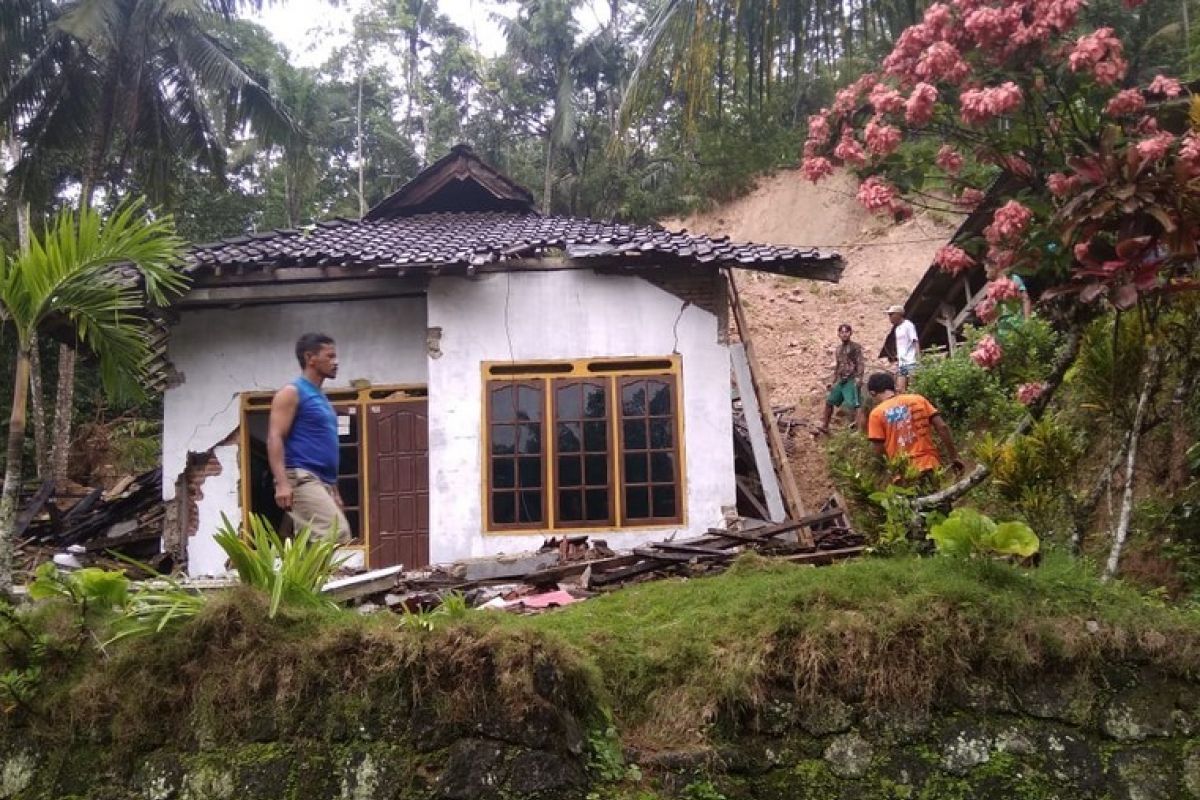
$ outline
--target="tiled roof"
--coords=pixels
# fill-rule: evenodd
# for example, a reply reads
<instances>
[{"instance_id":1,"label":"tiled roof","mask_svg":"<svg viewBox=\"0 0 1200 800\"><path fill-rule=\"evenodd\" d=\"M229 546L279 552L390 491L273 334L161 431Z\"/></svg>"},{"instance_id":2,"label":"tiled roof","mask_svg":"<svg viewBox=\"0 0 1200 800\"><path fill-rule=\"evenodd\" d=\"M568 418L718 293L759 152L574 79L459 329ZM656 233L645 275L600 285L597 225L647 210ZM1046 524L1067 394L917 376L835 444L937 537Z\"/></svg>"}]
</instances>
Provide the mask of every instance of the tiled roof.
<instances>
[{"instance_id":1,"label":"tiled roof","mask_svg":"<svg viewBox=\"0 0 1200 800\"><path fill-rule=\"evenodd\" d=\"M379 220L332 220L304 230L284 230L233 238L192 248L184 270L195 277L223 274L227 268L241 272L289 267L320 266L360 267L380 272L451 267L472 268L511 260L553 255L575 258L608 257L655 265L690 263L764 268L772 271L801 273L808 267L828 267L840 260L836 253L812 249L744 243L652 227L600 222L583 219L510 212L484 211L430 213Z\"/></svg>"}]
</instances>

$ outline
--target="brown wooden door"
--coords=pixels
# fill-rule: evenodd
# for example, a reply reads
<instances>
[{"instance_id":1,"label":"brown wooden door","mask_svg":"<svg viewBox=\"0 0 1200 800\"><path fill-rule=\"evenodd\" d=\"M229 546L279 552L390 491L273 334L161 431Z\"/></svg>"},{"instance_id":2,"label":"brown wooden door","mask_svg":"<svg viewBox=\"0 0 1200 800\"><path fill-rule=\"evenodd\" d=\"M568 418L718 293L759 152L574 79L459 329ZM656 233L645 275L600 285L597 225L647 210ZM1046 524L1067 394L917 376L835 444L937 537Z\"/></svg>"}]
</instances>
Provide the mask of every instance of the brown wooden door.
<instances>
[{"instance_id":1,"label":"brown wooden door","mask_svg":"<svg viewBox=\"0 0 1200 800\"><path fill-rule=\"evenodd\" d=\"M428 422L427 402L424 398L417 400L367 404L368 454L371 469L368 485L369 520L369 566L374 569L402 564L406 570L426 566L429 562Z\"/></svg>"}]
</instances>

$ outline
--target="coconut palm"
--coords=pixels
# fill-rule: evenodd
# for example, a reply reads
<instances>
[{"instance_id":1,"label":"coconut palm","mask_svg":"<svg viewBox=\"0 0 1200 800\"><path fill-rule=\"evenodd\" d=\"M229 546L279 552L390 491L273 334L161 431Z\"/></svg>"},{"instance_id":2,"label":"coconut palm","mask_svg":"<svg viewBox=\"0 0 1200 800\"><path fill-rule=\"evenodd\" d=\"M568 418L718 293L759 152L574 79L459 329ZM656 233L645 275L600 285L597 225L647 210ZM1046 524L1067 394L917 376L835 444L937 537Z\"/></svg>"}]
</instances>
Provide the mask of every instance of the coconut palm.
<instances>
[{"instance_id":1,"label":"coconut palm","mask_svg":"<svg viewBox=\"0 0 1200 800\"><path fill-rule=\"evenodd\" d=\"M123 204L104 222L95 210L85 207L80 213L64 212L41 236L32 236L28 249L16 256L0 255L0 318L17 338L17 351L3 490L0 496L0 591L12 585L12 533L22 476L22 453L25 434L31 348L34 334L49 322L66 326L80 346L96 355L105 389L116 395L138 396L150 355L144 311L146 304L163 305L185 287L186 279L172 268L182 257L183 243L174 233L170 217L147 219L141 200Z\"/></svg>"},{"instance_id":2,"label":"coconut palm","mask_svg":"<svg viewBox=\"0 0 1200 800\"><path fill-rule=\"evenodd\" d=\"M83 205L90 205L98 185L112 191L131 182L159 201L165 201L177 181L178 165L191 161L218 175L224 173L227 139L248 124L263 138L278 140L292 130L291 120L260 78L235 58L223 35L239 6L261 6L256 0L7 0L0 4L0 126L15 131L22 144L22 157L15 167L12 184L28 199L44 199L54 194L47 175L79 181ZM71 417L74 403L74 351L60 350L52 460L54 477L65 477Z\"/></svg>"}]
</instances>

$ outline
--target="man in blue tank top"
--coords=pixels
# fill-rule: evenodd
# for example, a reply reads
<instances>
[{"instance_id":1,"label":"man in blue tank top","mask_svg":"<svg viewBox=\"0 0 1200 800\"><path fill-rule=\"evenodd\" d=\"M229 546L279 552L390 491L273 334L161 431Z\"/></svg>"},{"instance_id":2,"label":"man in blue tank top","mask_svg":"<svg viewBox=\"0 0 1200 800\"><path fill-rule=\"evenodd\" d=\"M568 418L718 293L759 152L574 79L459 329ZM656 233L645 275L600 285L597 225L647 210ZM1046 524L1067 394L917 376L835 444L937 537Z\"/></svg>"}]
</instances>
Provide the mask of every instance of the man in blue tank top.
<instances>
[{"instance_id":1,"label":"man in blue tank top","mask_svg":"<svg viewBox=\"0 0 1200 800\"><path fill-rule=\"evenodd\" d=\"M296 343L295 353L302 370L301 375L276 393L271 404L267 445L269 463L275 484L275 499L278 506L289 513L297 529L308 526L314 538L336 539L340 543L350 542L352 535L337 487L339 448L336 412L321 390L324 380L336 378L338 363L335 343L331 337L320 333L305 333Z\"/></svg>"}]
</instances>

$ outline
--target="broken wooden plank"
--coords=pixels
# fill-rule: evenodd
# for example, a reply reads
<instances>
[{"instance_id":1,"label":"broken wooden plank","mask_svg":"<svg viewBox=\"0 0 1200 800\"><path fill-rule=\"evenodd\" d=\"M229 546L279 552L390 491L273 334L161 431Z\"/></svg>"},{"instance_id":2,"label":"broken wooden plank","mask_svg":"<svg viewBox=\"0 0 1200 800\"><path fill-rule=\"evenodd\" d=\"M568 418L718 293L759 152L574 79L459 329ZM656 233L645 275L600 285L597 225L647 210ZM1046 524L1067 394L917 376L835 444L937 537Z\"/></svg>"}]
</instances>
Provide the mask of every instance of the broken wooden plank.
<instances>
[{"instance_id":1,"label":"broken wooden plank","mask_svg":"<svg viewBox=\"0 0 1200 800\"><path fill-rule=\"evenodd\" d=\"M767 507L764 507L756 495L747 477L740 475L735 475L735 484L740 497L746 501L763 520L771 519L771 514Z\"/></svg>"},{"instance_id":2,"label":"broken wooden plank","mask_svg":"<svg viewBox=\"0 0 1200 800\"><path fill-rule=\"evenodd\" d=\"M804 508L781 436L773 413L767 388L762 381L762 370L756 358L732 269L726 269L731 305L740 340L744 345L750 376L760 408L770 447L780 479L785 504L790 515L797 519L805 514Z\"/></svg>"},{"instance_id":3,"label":"broken wooden plank","mask_svg":"<svg viewBox=\"0 0 1200 800\"><path fill-rule=\"evenodd\" d=\"M322 589L322 594L327 595L337 602L344 602L388 590L396 585L398 577L403 572L403 567L399 565L371 571L362 574L327 582Z\"/></svg>"},{"instance_id":4,"label":"broken wooden plank","mask_svg":"<svg viewBox=\"0 0 1200 800\"><path fill-rule=\"evenodd\" d=\"M63 524L70 524L71 522L80 518L90 510L102 496L103 492L102 488L97 487L89 492L85 497L78 502L69 510L65 514L62 519Z\"/></svg>"},{"instance_id":5,"label":"broken wooden plank","mask_svg":"<svg viewBox=\"0 0 1200 800\"><path fill-rule=\"evenodd\" d=\"M821 564L858 555L865 551L865 546L860 545L852 547L829 550L818 550L813 552L779 556L780 559L795 563Z\"/></svg>"},{"instance_id":6,"label":"broken wooden plank","mask_svg":"<svg viewBox=\"0 0 1200 800\"><path fill-rule=\"evenodd\" d=\"M727 551L714 548L695 545L670 542L658 542L651 545L654 550L658 550L705 556L711 556L721 558L732 555Z\"/></svg>"},{"instance_id":7,"label":"broken wooden plank","mask_svg":"<svg viewBox=\"0 0 1200 800\"><path fill-rule=\"evenodd\" d=\"M32 521L40 512L54 493L56 482L52 479L47 479L30 500L24 509L20 512L16 518L11 536L15 538L21 536Z\"/></svg>"},{"instance_id":8,"label":"broken wooden plank","mask_svg":"<svg viewBox=\"0 0 1200 800\"><path fill-rule=\"evenodd\" d=\"M730 345L731 364L742 407L755 464L762 487L767 507L766 518L773 522L780 522L787 516L782 495L771 458L772 452L763 423L763 414L758 401L747 355L744 337L743 342Z\"/></svg>"},{"instance_id":9,"label":"broken wooden plank","mask_svg":"<svg viewBox=\"0 0 1200 800\"><path fill-rule=\"evenodd\" d=\"M106 536L84 542L81 545L86 552L106 551L112 549L117 549L132 544L161 539L161 531L153 529L140 529L123 535L112 537Z\"/></svg>"}]
</instances>

